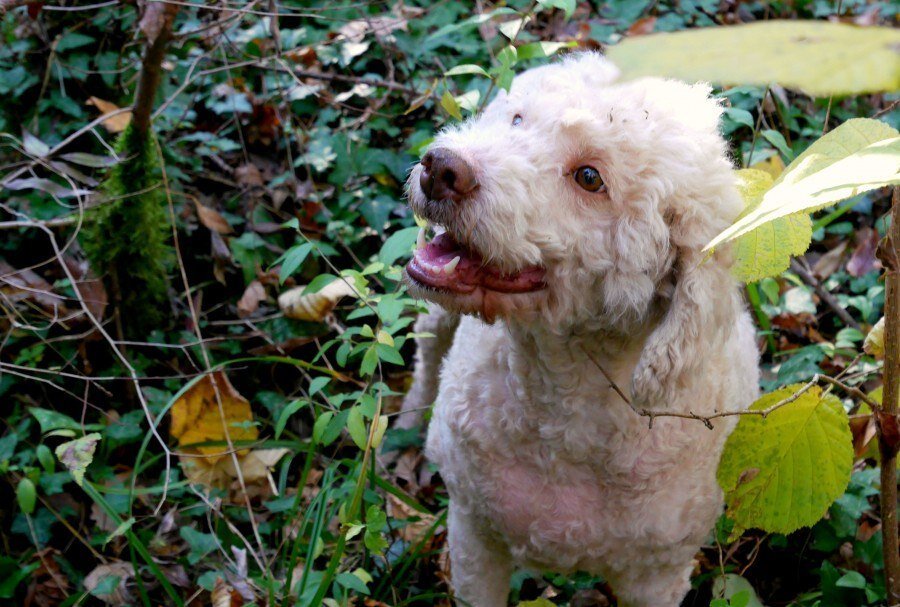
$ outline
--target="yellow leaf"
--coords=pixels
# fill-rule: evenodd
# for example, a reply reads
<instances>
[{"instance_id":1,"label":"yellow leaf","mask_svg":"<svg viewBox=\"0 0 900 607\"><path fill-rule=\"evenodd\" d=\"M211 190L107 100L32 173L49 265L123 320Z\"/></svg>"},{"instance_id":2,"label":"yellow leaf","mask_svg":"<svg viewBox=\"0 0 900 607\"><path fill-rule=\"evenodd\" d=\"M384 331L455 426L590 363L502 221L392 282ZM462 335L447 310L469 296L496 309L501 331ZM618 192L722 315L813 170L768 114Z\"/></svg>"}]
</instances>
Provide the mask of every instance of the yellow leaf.
<instances>
[{"instance_id":1,"label":"yellow leaf","mask_svg":"<svg viewBox=\"0 0 900 607\"><path fill-rule=\"evenodd\" d=\"M712 240L704 249L709 250L719 245L749 233L767 223L796 214L813 212L860 193L888 185L900 184L900 132L885 123L875 119L857 118L849 120L816 141L791 163L762 197L760 202Z\"/></svg>"},{"instance_id":2,"label":"yellow leaf","mask_svg":"<svg viewBox=\"0 0 900 607\"><path fill-rule=\"evenodd\" d=\"M779 154L775 153L766 159L755 163L748 168L764 171L773 177L773 180L778 178L784 170L785 166Z\"/></svg>"},{"instance_id":3,"label":"yellow leaf","mask_svg":"<svg viewBox=\"0 0 900 607\"><path fill-rule=\"evenodd\" d=\"M334 308L342 297L349 296L357 296L356 291L348 284L348 280L339 279L330 283L317 292L304 295L305 286L296 287L282 294L278 299L279 306L286 317L295 319L318 322L324 319Z\"/></svg>"},{"instance_id":4,"label":"yellow leaf","mask_svg":"<svg viewBox=\"0 0 900 607\"><path fill-rule=\"evenodd\" d=\"M775 83L816 96L861 94L900 89L900 55L896 52L900 41L900 31L889 27L865 27L821 21L771 20L737 26L715 27L627 38L608 49L607 54L627 78L647 76L664 76L690 81L709 81L724 85L753 84L763 86Z\"/></svg>"},{"instance_id":5,"label":"yellow leaf","mask_svg":"<svg viewBox=\"0 0 900 607\"><path fill-rule=\"evenodd\" d=\"M780 218L765 224L735 240L733 247L735 261L731 272L742 282L753 282L769 276L776 276L789 267L791 255L801 254L808 248L811 240L811 222L808 214L801 213ZM770 173L755 169L745 169L737 172L739 179L739 189L745 202L744 214L754 211L761 202L764 195L774 182Z\"/></svg>"},{"instance_id":6,"label":"yellow leaf","mask_svg":"<svg viewBox=\"0 0 900 607\"><path fill-rule=\"evenodd\" d=\"M259 431L252 423L253 417L249 402L236 391L223 372L218 371L203 378L182 395L174 404L171 411L171 425L170 434L178 440L180 447L188 446L211 441L226 442L226 432L232 441L257 440ZM201 455L214 462L218 461L228 449L225 445L188 447ZM246 453L245 449L238 453ZM219 407L221 401L221 412Z\"/></svg>"},{"instance_id":7,"label":"yellow leaf","mask_svg":"<svg viewBox=\"0 0 900 607\"><path fill-rule=\"evenodd\" d=\"M111 133L119 133L125 130L131 120L132 112L128 111L110 117L102 122L103 126ZM88 99L87 104L95 106L101 113L101 115L106 115L120 109L118 106L111 102L92 96Z\"/></svg>"},{"instance_id":8,"label":"yellow leaf","mask_svg":"<svg viewBox=\"0 0 900 607\"><path fill-rule=\"evenodd\" d=\"M871 329L865 339L864 346L864 351L877 359L884 359L884 342L885 320L883 316Z\"/></svg>"}]
</instances>

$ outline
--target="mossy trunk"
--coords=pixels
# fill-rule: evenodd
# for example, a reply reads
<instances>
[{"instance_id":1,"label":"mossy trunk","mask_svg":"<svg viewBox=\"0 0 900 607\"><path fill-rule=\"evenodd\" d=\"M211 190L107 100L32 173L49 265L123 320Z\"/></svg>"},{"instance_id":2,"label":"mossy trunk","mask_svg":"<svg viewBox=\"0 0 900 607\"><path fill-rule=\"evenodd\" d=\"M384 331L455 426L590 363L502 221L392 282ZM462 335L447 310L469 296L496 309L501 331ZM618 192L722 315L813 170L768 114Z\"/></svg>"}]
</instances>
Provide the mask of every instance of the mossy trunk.
<instances>
[{"instance_id":1,"label":"mossy trunk","mask_svg":"<svg viewBox=\"0 0 900 607\"><path fill-rule=\"evenodd\" d=\"M156 94L161 76L161 66L169 40L177 6L152 3L141 21L142 30L153 33L146 46L133 105L133 116L130 124L117 140L116 151L122 160L111 169L101 189L103 199L100 205L91 211L82 235L82 244L95 272L104 276L115 305L118 323L124 335L138 337L159 326L167 314L167 274L174 256L169 240L170 229L166 212L166 201L151 123Z\"/></svg>"}]
</instances>

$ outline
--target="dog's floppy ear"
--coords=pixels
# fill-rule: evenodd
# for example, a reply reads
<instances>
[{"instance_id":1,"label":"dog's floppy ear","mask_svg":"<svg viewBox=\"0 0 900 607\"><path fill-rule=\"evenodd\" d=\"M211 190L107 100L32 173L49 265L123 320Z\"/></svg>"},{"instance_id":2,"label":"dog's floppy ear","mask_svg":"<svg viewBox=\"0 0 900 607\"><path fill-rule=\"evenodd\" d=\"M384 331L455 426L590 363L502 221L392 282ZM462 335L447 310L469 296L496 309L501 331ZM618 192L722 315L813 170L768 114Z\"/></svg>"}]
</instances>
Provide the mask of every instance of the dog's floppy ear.
<instances>
[{"instance_id":1,"label":"dog's floppy ear","mask_svg":"<svg viewBox=\"0 0 900 607\"><path fill-rule=\"evenodd\" d=\"M668 308L645 343L632 378L632 392L635 405L650 408L666 408L675 392L685 388L688 377L693 372L703 372L701 367L707 351L716 347L711 343L720 339L723 331L730 331L735 323L740 306L734 280L730 277L728 268L712 259L705 260L705 254L695 250L679 250L673 267L674 287Z\"/></svg>"}]
</instances>

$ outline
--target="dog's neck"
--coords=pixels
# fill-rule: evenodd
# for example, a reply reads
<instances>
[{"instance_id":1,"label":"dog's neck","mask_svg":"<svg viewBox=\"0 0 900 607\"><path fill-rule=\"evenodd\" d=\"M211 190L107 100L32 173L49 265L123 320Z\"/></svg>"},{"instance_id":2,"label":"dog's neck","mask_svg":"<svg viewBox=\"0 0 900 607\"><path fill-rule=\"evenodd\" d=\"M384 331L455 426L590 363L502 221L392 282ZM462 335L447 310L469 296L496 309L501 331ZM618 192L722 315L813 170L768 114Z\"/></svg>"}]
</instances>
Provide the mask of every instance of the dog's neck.
<instances>
[{"instance_id":1,"label":"dog's neck","mask_svg":"<svg viewBox=\"0 0 900 607\"><path fill-rule=\"evenodd\" d=\"M595 394L615 394L619 389L626 395L630 394L631 376L639 359L642 347L653 327L652 323L640 327L630 334L590 328L576 327L563 331L554 330L543 324L523 324L507 322L510 339L510 369L516 377L521 378L522 394L536 406L550 405L570 395L581 395L592 392L584 389L585 383L596 388ZM621 397L616 394L614 399L621 401ZM624 401L615 404L625 405Z\"/></svg>"}]
</instances>

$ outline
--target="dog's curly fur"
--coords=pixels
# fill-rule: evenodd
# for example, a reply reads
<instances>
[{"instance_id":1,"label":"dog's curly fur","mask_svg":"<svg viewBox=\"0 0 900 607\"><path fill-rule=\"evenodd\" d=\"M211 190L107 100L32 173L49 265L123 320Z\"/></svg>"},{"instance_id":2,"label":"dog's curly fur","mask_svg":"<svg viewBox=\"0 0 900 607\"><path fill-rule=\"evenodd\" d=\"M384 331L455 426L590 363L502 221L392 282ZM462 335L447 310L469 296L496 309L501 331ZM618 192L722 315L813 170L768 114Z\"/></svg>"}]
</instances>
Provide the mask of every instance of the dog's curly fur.
<instances>
[{"instance_id":1,"label":"dog's curly fur","mask_svg":"<svg viewBox=\"0 0 900 607\"><path fill-rule=\"evenodd\" d=\"M464 297L412 288L437 304L418 326L438 334L438 340L420 339L416 385L403 406L410 412L436 401L427 439L427 454L439 467L450 493L449 536L453 584L459 600L477 607L506 605L510 574L516 566L564 572L584 570L605 576L623 607L677 607L689 588L692 560L720 513L723 498L714 478L723 443L736 418L721 418L712 431L693 419L657 418L651 427L625 403L589 357L593 357L638 406L665 411L704 414L745 408L757 395L758 357L752 324L730 272L727 250L707 259L701 248L738 215L742 207L718 124L721 109L707 87L651 78L617 84L617 69L597 54L581 54L524 73L476 119L441 132L432 146L450 149L474 168L479 190L463 204L435 206L418 186L421 164L412 170L409 188L411 208L443 227L490 263L510 271L539 263L546 271L546 288L539 292L496 296L487 320ZM607 192L593 195L576 186L571 171L586 164L599 169ZM437 367L447 351L437 385Z\"/></svg>"}]
</instances>

